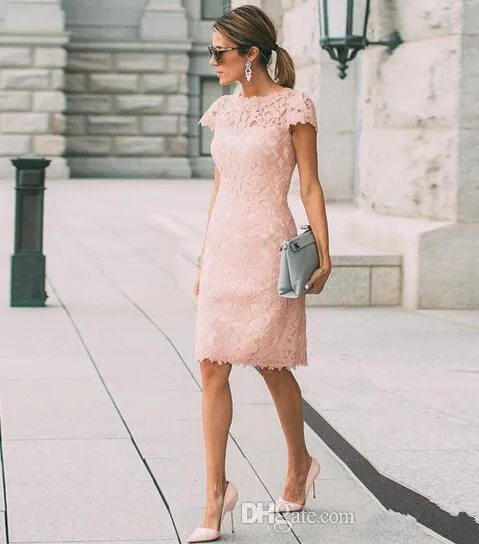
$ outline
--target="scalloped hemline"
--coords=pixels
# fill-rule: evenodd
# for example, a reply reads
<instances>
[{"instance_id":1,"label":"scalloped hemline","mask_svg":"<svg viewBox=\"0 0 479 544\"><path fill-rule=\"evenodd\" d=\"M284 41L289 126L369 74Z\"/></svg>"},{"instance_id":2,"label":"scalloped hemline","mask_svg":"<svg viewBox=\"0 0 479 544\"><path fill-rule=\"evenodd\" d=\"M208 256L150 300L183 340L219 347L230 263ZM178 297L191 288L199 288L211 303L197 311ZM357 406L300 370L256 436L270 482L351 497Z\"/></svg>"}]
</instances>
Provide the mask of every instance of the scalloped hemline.
<instances>
[{"instance_id":1,"label":"scalloped hemline","mask_svg":"<svg viewBox=\"0 0 479 544\"><path fill-rule=\"evenodd\" d=\"M204 360L207 359L212 362L222 365L228 363L234 366L238 366L263 369L278 370L284 369L284 368L292 370L296 369L299 367L304 367L308 366L308 361L303 361L291 364L280 364L276 363L268 364L269 363L264 364L252 362L248 362L231 360L217 359L210 356L205 356L196 359L199 364Z\"/></svg>"}]
</instances>

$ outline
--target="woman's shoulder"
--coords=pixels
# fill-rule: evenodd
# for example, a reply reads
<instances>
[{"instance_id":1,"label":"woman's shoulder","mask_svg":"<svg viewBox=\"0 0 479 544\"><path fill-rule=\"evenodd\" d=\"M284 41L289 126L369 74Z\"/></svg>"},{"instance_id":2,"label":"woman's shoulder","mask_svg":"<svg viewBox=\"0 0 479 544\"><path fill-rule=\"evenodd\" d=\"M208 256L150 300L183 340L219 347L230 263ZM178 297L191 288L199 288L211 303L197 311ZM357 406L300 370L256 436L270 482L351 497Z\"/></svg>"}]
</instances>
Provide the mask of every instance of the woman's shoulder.
<instances>
[{"instance_id":1,"label":"woman's shoulder","mask_svg":"<svg viewBox=\"0 0 479 544\"><path fill-rule=\"evenodd\" d=\"M290 96L288 112L288 125L294 125L298 123L310 123L317 131L317 117L316 106L310 93L300 89L292 89L292 92Z\"/></svg>"},{"instance_id":2,"label":"woman's shoulder","mask_svg":"<svg viewBox=\"0 0 479 544\"><path fill-rule=\"evenodd\" d=\"M297 103L314 103L311 93L302 89L291 89L291 93L290 97L292 102Z\"/></svg>"},{"instance_id":3,"label":"woman's shoulder","mask_svg":"<svg viewBox=\"0 0 479 544\"><path fill-rule=\"evenodd\" d=\"M286 105L288 110L315 110L315 105L311 94L307 91L300 89L285 87L283 88L272 94L272 101L279 101Z\"/></svg>"}]
</instances>

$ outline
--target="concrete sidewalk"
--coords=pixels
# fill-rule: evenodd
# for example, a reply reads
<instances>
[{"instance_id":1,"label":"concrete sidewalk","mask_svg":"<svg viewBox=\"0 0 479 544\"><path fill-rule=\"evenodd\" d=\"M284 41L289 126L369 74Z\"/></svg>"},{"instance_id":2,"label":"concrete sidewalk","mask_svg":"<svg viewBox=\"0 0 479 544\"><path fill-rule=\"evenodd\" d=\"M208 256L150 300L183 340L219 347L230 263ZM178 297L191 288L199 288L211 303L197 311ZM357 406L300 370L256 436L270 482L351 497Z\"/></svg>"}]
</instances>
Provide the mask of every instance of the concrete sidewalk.
<instances>
[{"instance_id":1,"label":"concrete sidewalk","mask_svg":"<svg viewBox=\"0 0 479 544\"><path fill-rule=\"evenodd\" d=\"M479 311L409 311L399 308L392 310L384 308L336 308L325 311L313 311L312 305L327 305L342 300L351 305L368 305L367 297L360 297L365 288L355 274L343 274L349 269L338 268L345 258L355 262L350 271L357 270L364 261L391 259L394 255L375 254L375 250L350 242L347 236L347 223L355 212L353 207L341 203L328 206L333 271L323 294L307 297L309 338L309 351L316 364L296 372L303 378L303 397L318 412L367 460L382 474L418 492L451 516L466 512L472 523L479 521L479 493L475 484L475 475L479 470L479 327ZM152 215L152 222L162 230L169 230L177 241L178 264L169 271L181 279L185 294L189 294L188 286L196 275L195 262L203 240L206 210L193 212L179 208ZM289 202L298 227L307 221L304 208L293 189ZM379 289L383 303L388 301L388 289L395 289L395 282L387 280ZM387 270L382 261L380 270Z\"/></svg>"},{"instance_id":2,"label":"concrete sidewalk","mask_svg":"<svg viewBox=\"0 0 479 544\"><path fill-rule=\"evenodd\" d=\"M201 522L204 502L204 469L199 368L193 357L195 307L170 274L168 242L147 219L161 210L206 208L210 196L203 182L93 181L49 182L46 197L45 250L48 274L48 308L15 310L8 307L10 256L13 244L13 184L0 183L0 320L2 336L0 347L0 384L2 448L7 502L0 505L6 513L9 542L147 542L161 544L184 542L190 531ZM308 308L311 366L296 372L306 398L348 433L348 424L364 433L374 413L377 433L390 448L379 449L397 452L400 478L420 465L439 502L447 494L457 507L474 514L477 489L462 488L464 465L442 466L444 470L426 473L424 451L433 465L438 446L461 447L463 463L473 463L477 451L476 386L473 355L479 333L473 326L452 323L447 313L433 316L399 310ZM412 518L386 510L307 426L309 450L323 462L318 498L308 500L309 512L353 513L354 523L292 523L291 529L283 524L241 522L241 502L268 503L281 492L286 466L285 445L271 399L262 379L253 369L236 368L230 376L234 400L234 418L228 448L228 475L240 491L233 536L225 519L224 540L235 542L368 543L374 542L430 544L445 541L426 530ZM456 402L434 428L411 425L410 417L419 418L428 410L420 408L426 397L438 403L438 411L445 412L440 400L446 387L456 392ZM382 427L391 410L382 393L393 396L395 416L386 429ZM457 373L445 371L455 352ZM409 394L401 395L397 386L418 396L413 406ZM419 450L413 447L420 435L425 440ZM467 418L468 428L458 425Z\"/></svg>"}]
</instances>

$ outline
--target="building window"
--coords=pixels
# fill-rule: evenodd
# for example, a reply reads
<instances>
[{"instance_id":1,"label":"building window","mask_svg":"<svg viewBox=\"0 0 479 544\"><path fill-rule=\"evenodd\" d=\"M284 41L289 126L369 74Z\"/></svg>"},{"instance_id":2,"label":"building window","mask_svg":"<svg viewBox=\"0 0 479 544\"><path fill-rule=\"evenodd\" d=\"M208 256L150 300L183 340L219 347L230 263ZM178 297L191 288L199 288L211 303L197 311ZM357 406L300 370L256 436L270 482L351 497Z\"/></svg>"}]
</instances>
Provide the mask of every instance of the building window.
<instances>
[{"instance_id":1,"label":"building window","mask_svg":"<svg viewBox=\"0 0 479 544\"><path fill-rule=\"evenodd\" d=\"M201 116L210 107L213 102L223 94L223 90L216 78L206 77L202 77L200 81L200 100ZM212 137L212 131L207 127L200 126L200 151L201 155L210 155L210 148Z\"/></svg>"},{"instance_id":2,"label":"building window","mask_svg":"<svg viewBox=\"0 0 479 544\"><path fill-rule=\"evenodd\" d=\"M201 19L206 20L215 20L222 15L223 11L230 9L231 0L201 0Z\"/></svg>"}]
</instances>

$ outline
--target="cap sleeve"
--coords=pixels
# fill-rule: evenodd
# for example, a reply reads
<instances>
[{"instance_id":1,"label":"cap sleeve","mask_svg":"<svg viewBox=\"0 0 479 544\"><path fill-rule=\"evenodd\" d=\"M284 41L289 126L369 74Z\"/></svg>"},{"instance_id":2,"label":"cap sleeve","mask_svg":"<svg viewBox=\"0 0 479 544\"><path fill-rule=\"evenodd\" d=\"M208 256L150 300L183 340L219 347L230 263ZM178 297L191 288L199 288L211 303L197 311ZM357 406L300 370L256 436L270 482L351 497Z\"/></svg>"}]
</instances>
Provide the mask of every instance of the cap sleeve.
<instances>
[{"instance_id":1,"label":"cap sleeve","mask_svg":"<svg viewBox=\"0 0 479 544\"><path fill-rule=\"evenodd\" d=\"M226 95L222 95L214 101L200 119L198 123L209 128L214 131L217 118L222 106L224 99Z\"/></svg>"},{"instance_id":2,"label":"cap sleeve","mask_svg":"<svg viewBox=\"0 0 479 544\"><path fill-rule=\"evenodd\" d=\"M294 125L298 123L308 123L312 125L316 131L318 130L317 123L316 109L313 101L310 96L305 92L301 91L297 93L296 92L290 105L288 116L288 126Z\"/></svg>"}]
</instances>

